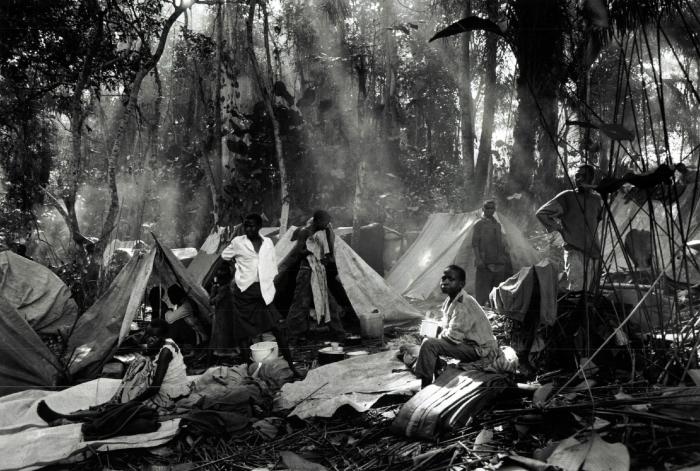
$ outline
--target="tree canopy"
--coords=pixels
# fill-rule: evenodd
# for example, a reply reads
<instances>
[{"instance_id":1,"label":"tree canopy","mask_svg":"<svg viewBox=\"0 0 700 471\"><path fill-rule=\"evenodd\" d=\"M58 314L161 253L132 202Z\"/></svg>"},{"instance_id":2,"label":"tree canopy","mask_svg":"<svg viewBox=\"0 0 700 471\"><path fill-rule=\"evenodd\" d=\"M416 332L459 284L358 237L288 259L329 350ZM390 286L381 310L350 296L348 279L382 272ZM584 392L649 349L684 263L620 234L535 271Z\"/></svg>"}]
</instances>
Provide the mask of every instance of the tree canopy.
<instances>
[{"instance_id":1,"label":"tree canopy","mask_svg":"<svg viewBox=\"0 0 700 471\"><path fill-rule=\"evenodd\" d=\"M669 0L651 2L506 0L499 2L434 0L352 0L173 2L158 0L11 0L0 5L0 16L6 25L0 45L0 97L4 112L0 120L3 236L8 242L44 233L64 261L71 256L62 247L97 242L102 247L114 238L140 239L153 230L168 245L197 245L214 224L235 224L249 211L260 211L272 226L289 216L289 223L301 223L315 207L329 208L341 225L380 221L401 230L419 227L431 211L474 210L485 196L497 198L528 227L532 208L557 189L566 187L568 169L584 161L596 165L601 174L611 175L664 162L695 164L698 131L696 122L698 62L696 2Z\"/></svg>"}]
</instances>

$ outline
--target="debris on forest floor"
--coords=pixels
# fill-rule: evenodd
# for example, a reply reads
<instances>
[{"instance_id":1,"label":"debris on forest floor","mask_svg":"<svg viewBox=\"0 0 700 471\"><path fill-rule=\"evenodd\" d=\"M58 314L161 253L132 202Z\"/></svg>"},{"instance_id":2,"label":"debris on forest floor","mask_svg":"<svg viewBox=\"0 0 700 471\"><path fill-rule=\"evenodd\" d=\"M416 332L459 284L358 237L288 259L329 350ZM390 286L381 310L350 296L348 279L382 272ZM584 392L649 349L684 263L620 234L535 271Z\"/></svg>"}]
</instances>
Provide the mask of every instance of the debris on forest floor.
<instances>
[{"instance_id":1,"label":"debris on forest floor","mask_svg":"<svg viewBox=\"0 0 700 471\"><path fill-rule=\"evenodd\" d=\"M196 470L253 469L402 470L438 470L497 469L509 463L521 466L513 469L584 469L592 471L614 469L679 469L700 464L700 444L697 439L700 427L700 388L673 388L666 390L639 385L617 386L587 389L570 388L552 396L550 405L535 405L546 395L537 391L555 391L543 387L535 391L534 397L524 396L519 389L510 400L511 409L504 403L494 404L496 408L439 440L419 441L393 435L390 430L391 422L401 406L395 405L372 409L362 414L346 409L339 411L333 418L305 420L291 419L278 422L279 436L273 439L256 427L230 438L194 437L184 430L175 442L157 449L114 453L95 457L78 469L103 469L97 464L108 465L112 469L161 469ZM299 467L300 462L316 463L316 467Z\"/></svg>"},{"instance_id":2,"label":"debris on forest floor","mask_svg":"<svg viewBox=\"0 0 700 471\"><path fill-rule=\"evenodd\" d=\"M628 469L679 469L700 464L700 386L659 387L643 381L598 385L593 377L562 389L570 377L562 371L541 376L540 381L508 389L482 414L469 420L466 424L435 440L418 440L395 435L390 427L403 404L392 404L358 413L349 407L341 407L331 418L311 418L304 420L286 416L288 411L279 411L276 417L251 419L252 427L229 437L200 436L185 426L176 440L157 449L99 454L75 469L210 470L284 470L309 469L345 471L356 470L422 470L513 469L584 469L588 471Z\"/></svg>"},{"instance_id":3,"label":"debris on forest floor","mask_svg":"<svg viewBox=\"0 0 700 471\"><path fill-rule=\"evenodd\" d=\"M654 381L664 367L671 365L667 360L674 350L667 344L649 343L640 355L647 355L646 370L627 371L614 361L606 367L575 371L560 369L541 374L531 381L521 376L511 383L478 414L453 424L436 439L420 440L396 434L395 420L406 399L394 396L361 413L343 405L330 417L292 417L291 408L274 412L272 416L255 415L246 429L226 437L202 434L193 428L183 427L175 440L160 448L100 453L73 469L216 470L400 470L528 469L535 470L555 469L595 471L625 469L649 469L679 470L700 464L700 389L698 371L689 367L682 382L677 375L664 375L664 381ZM384 342L365 343L358 347L372 353L398 348L402 343L420 342L415 328L396 328L388 331ZM307 344L296 346L294 353L295 365L302 371L315 369L318 349L324 345L321 337ZM502 316L488 313L500 343L507 343L510 325ZM688 351L677 353L687 358Z\"/></svg>"}]
</instances>

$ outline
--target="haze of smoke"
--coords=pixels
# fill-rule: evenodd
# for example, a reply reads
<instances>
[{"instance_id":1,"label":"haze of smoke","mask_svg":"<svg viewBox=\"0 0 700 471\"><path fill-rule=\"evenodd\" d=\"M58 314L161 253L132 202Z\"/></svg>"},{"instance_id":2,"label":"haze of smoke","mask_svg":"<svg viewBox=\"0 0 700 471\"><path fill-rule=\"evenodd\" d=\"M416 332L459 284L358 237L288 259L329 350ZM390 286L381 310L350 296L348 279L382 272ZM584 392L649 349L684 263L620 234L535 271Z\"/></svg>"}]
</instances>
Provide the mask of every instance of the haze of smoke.
<instances>
[{"instance_id":1,"label":"haze of smoke","mask_svg":"<svg viewBox=\"0 0 700 471\"><path fill-rule=\"evenodd\" d=\"M205 221L208 214L202 208L207 206L207 188L200 188L192 198L186 197L182 192L177 182L147 182L145 178L133 178L121 175L118 179L118 188L120 199L120 207L117 224L111 238L123 240L141 239L149 245L153 245L152 231L164 245L173 248L198 246L207 229ZM34 232L30 247L30 254L40 260L55 265L68 259L67 255L70 239L70 235L64 220L54 208L46 208L38 218L39 233ZM108 209L109 195L106 187L83 184L79 190L76 211L82 234L88 237L99 237Z\"/></svg>"}]
</instances>

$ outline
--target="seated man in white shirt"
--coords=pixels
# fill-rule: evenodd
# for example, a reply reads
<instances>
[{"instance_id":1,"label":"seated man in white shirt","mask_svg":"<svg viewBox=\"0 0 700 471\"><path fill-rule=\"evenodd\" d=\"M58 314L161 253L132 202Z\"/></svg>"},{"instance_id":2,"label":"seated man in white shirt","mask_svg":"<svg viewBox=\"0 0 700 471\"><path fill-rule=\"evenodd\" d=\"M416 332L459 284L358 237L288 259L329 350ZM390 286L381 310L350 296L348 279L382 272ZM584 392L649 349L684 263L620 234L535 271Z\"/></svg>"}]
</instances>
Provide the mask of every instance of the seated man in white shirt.
<instances>
[{"instance_id":1,"label":"seated man in white shirt","mask_svg":"<svg viewBox=\"0 0 700 471\"><path fill-rule=\"evenodd\" d=\"M223 260L235 262L235 281L233 299L233 336L240 347L249 348L253 338L270 330L275 336L281 352L294 372L283 319L272 303L275 296L274 278L277 274L277 264L274 246L270 239L259 234L262 224L262 217L257 214L251 214L245 217L243 226L245 235L234 238L221 254Z\"/></svg>"},{"instance_id":2,"label":"seated man in white shirt","mask_svg":"<svg viewBox=\"0 0 700 471\"><path fill-rule=\"evenodd\" d=\"M437 338L427 338L422 342L414 368L414 372L422 381L422 388L432 383L438 363L439 356L444 355L465 362L479 362L484 365L490 364L500 356L500 350L488 319L478 302L464 291L466 276L464 269L455 265L449 265L443 273L440 284L441 291L448 296L442 306L442 320L444 328Z\"/></svg>"}]
</instances>

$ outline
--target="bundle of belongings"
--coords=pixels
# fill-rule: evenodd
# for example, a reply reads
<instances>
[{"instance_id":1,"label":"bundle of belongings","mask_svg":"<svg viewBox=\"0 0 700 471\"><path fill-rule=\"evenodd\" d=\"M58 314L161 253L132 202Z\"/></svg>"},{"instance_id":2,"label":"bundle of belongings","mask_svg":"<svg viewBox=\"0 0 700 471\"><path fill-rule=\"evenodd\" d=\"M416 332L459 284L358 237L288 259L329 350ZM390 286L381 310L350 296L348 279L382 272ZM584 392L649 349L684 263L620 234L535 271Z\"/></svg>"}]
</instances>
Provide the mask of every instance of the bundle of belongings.
<instances>
[{"instance_id":1,"label":"bundle of belongings","mask_svg":"<svg viewBox=\"0 0 700 471\"><path fill-rule=\"evenodd\" d=\"M514 386L509 374L486 372L479 369L466 369L450 366L437 378L435 382L424 388L414 396L402 407L391 425L392 432L409 437L432 439L438 435L449 432L464 424L472 417L477 415L507 389Z\"/></svg>"},{"instance_id":2,"label":"bundle of belongings","mask_svg":"<svg viewBox=\"0 0 700 471\"><path fill-rule=\"evenodd\" d=\"M257 417L266 417L271 413L273 396L285 384L293 379L293 374L287 362L283 359L276 359L262 364L240 365L232 367L218 366L210 368L193 383L191 392L188 397L178 402L178 410L184 412L182 424L202 434L220 435L234 432L244 429Z\"/></svg>"},{"instance_id":3,"label":"bundle of belongings","mask_svg":"<svg viewBox=\"0 0 700 471\"><path fill-rule=\"evenodd\" d=\"M501 346L499 354L495 360L485 363L476 362L464 363L444 363L444 370L433 383L422 389L403 406L392 423L391 430L396 434L412 437L431 439L441 434L447 433L464 424L472 417L477 415L508 388L513 386L512 376L518 368L518 359L514 350L507 346ZM420 346L412 343L406 343L400 346L397 357L410 367L415 364Z\"/></svg>"},{"instance_id":4,"label":"bundle of belongings","mask_svg":"<svg viewBox=\"0 0 700 471\"><path fill-rule=\"evenodd\" d=\"M109 404L104 406L99 416L89 419L80 427L85 440L97 440L109 438L117 436L126 436L154 432L160 428L157 411L139 403L131 402L123 404Z\"/></svg>"},{"instance_id":5,"label":"bundle of belongings","mask_svg":"<svg viewBox=\"0 0 700 471\"><path fill-rule=\"evenodd\" d=\"M217 366L196 377L190 377L189 394L179 399L166 410L151 407L143 401L116 402L111 400L125 393L124 382L116 379L102 378L80 384L62 391L29 390L0 398L0 454L9 458L0 464L0 469L23 469L52 464L79 461L93 452L159 446L172 439L182 427L192 434L225 435L240 431L270 415L273 395L294 375L285 360L279 359L261 365ZM48 422L41 413L42 405L57 419Z\"/></svg>"},{"instance_id":6,"label":"bundle of belongings","mask_svg":"<svg viewBox=\"0 0 700 471\"><path fill-rule=\"evenodd\" d=\"M530 362L530 354L540 351L545 344L540 334L540 326L552 326L557 319L557 301L558 269L557 265L547 259L535 265L521 268L517 273L492 290L490 294L490 301L496 312L510 319L512 323L511 338L511 344L518 357L521 368L527 368Z\"/></svg>"}]
</instances>

